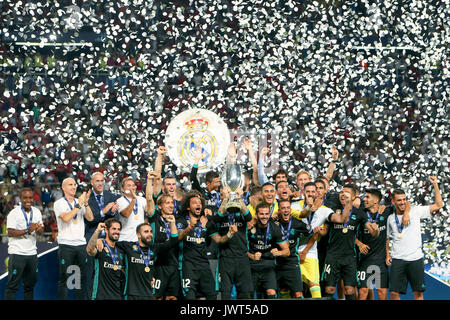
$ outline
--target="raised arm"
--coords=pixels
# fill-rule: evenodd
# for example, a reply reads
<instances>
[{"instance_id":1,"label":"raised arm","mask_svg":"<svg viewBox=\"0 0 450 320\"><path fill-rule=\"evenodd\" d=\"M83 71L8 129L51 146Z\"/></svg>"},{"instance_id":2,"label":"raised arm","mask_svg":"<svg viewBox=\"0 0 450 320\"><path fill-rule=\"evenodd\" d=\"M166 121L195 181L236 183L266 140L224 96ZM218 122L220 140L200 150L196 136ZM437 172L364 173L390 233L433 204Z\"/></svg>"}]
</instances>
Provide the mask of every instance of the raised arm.
<instances>
[{"instance_id":1,"label":"raised arm","mask_svg":"<svg viewBox=\"0 0 450 320\"><path fill-rule=\"evenodd\" d=\"M157 182L158 177L157 173L151 171L147 173L146 193L145 191L146 202L146 206L147 216L152 217L155 211L155 204L153 198L154 190L154 186Z\"/></svg>"},{"instance_id":2,"label":"raised arm","mask_svg":"<svg viewBox=\"0 0 450 320\"><path fill-rule=\"evenodd\" d=\"M269 181L265 173L264 167L265 169L265 163L264 159L268 152L269 152L269 148L265 147L261 149L260 156L258 164L258 178L260 185L262 185L267 182Z\"/></svg>"},{"instance_id":3,"label":"raised arm","mask_svg":"<svg viewBox=\"0 0 450 320\"><path fill-rule=\"evenodd\" d=\"M203 154L199 145L196 149L194 157L194 163L190 173L190 180L192 185L192 189L195 190L200 191L204 195L204 191L201 187L197 177L198 167L198 165L203 156Z\"/></svg>"},{"instance_id":4,"label":"raised arm","mask_svg":"<svg viewBox=\"0 0 450 320\"><path fill-rule=\"evenodd\" d=\"M95 256L97 253L97 243L98 237L101 231L105 229L105 224L103 223L99 223L97 227L89 241L86 247L86 249L87 253L91 256Z\"/></svg>"},{"instance_id":5,"label":"raised arm","mask_svg":"<svg viewBox=\"0 0 450 320\"><path fill-rule=\"evenodd\" d=\"M157 157L155 161L154 174L155 172L155 178L153 190L155 196L159 194L161 192L162 184L162 165L164 156L167 152L167 148L163 146L159 146L157 150Z\"/></svg>"},{"instance_id":6,"label":"raised arm","mask_svg":"<svg viewBox=\"0 0 450 320\"><path fill-rule=\"evenodd\" d=\"M253 150L251 142L249 138L245 136L244 141L244 147L247 151L249 156L253 171L252 175L252 179L253 183L257 186L261 186L261 185L258 178L258 164L257 159Z\"/></svg>"},{"instance_id":7,"label":"raised arm","mask_svg":"<svg viewBox=\"0 0 450 320\"><path fill-rule=\"evenodd\" d=\"M328 167L325 175L329 182L330 181L331 181L335 169L336 163L338 159L339 153L336 147L337 146L332 146L332 160L329 165Z\"/></svg>"},{"instance_id":8,"label":"raised arm","mask_svg":"<svg viewBox=\"0 0 450 320\"><path fill-rule=\"evenodd\" d=\"M434 176L430 176L429 179L433 186L435 195L435 202L431 205L430 206L430 213L437 211L443 207L443 202L442 198L437 181L437 178Z\"/></svg>"},{"instance_id":9,"label":"raised arm","mask_svg":"<svg viewBox=\"0 0 450 320\"><path fill-rule=\"evenodd\" d=\"M236 146L234 142L232 142L228 147L226 161L227 164L235 164L237 159L237 153Z\"/></svg>"},{"instance_id":10,"label":"raised arm","mask_svg":"<svg viewBox=\"0 0 450 320\"><path fill-rule=\"evenodd\" d=\"M89 204L89 200L91 192L91 189L89 189L88 193L87 193L83 203L80 198L79 201L80 205L84 205L85 209L84 218L88 221L92 221L94 220L94 216Z\"/></svg>"},{"instance_id":11,"label":"raised arm","mask_svg":"<svg viewBox=\"0 0 450 320\"><path fill-rule=\"evenodd\" d=\"M230 191L229 187L224 187L220 189L221 194L221 198L222 200L221 205L218 210L220 214L225 215L226 211L225 209L228 203L230 195Z\"/></svg>"}]
</instances>

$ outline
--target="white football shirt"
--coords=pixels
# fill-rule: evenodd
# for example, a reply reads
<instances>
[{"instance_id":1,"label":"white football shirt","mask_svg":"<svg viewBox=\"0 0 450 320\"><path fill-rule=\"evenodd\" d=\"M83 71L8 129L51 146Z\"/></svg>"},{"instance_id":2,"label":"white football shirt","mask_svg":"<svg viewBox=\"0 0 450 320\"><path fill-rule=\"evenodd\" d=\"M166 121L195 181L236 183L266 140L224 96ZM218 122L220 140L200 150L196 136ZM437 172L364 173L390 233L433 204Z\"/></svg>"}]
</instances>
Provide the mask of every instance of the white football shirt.
<instances>
[{"instance_id":1,"label":"white football shirt","mask_svg":"<svg viewBox=\"0 0 450 320\"><path fill-rule=\"evenodd\" d=\"M65 222L60 218L61 214L71 211L78 201L70 203L72 209L70 207L67 201L63 197L54 202L54 210L58 227L58 233L57 240L58 244L61 244L75 246L82 245L86 244L86 240L84 236L85 231L84 216L86 211L83 205L81 207L78 211L76 215L76 219L72 219L68 222Z\"/></svg>"},{"instance_id":2,"label":"white football shirt","mask_svg":"<svg viewBox=\"0 0 450 320\"><path fill-rule=\"evenodd\" d=\"M8 254L27 255L37 255L36 238L36 232L34 231L29 235L25 235L18 237L8 237ZM19 230L23 230L27 229L27 223L21 208L21 206L17 206L8 213L7 218L7 228ZM27 213L27 220L32 223L40 222L42 225L42 215L39 209L33 206L31 207L32 213L32 218L31 216L31 212Z\"/></svg>"},{"instance_id":3,"label":"white football shirt","mask_svg":"<svg viewBox=\"0 0 450 320\"><path fill-rule=\"evenodd\" d=\"M429 206L411 206L410 213L410 225L403 227L401 239L399 236L399 232L395 218L396 213L389 215L387 222L387 234L388 238L392 244L392 250L391 257L397 259L408 261L414 261L423 258L422 243L420 220L430 218L431 216ZM402 216L397 216L399 222L401 224Z\"/></svg>"}]
</instances>

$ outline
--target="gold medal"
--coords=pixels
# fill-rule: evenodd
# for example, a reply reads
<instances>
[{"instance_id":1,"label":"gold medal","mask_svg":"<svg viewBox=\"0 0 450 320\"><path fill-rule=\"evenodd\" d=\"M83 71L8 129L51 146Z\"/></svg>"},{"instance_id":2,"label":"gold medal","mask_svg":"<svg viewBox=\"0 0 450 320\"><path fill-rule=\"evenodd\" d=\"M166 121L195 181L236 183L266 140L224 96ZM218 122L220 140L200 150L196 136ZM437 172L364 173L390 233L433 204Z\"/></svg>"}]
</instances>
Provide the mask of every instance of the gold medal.
<instances>
[{"instance_id":1,"label":"gold medal","mask_svg":"<svg viewBox=\"0 0 450 320\"><path fill-rule=\"evenodd\" d=\"M118 270L118 266L116 265L114 265L113 268L114 271L117 271Z\"/></svg>"},{"instance_id":2,"label":"gold medal","mask_svg":"<svg viewBox=\"0 0 450 320\"><path fill-rule=\"evenodd\" d=\"M140 218L138 217L140 216L136 215L134 216L135 220L138 220Z\"/></svg>"},{"instance_id":3,"label":"gold medal","mask_svg":"<svg viewBox=\"0 0 450 320\"><path fill-rule=\"evenodd\" d=\"M198 243L196 244L201 244L202 240L201 238L197 238L196 242Z\"/></svg>"},{"instance_id":4,"label":"gold medal","mask_svg":"<svg viewBox=\"0 0 450 320\"><path fill-rule=\"evenodd\" d=\"M78 222L78 220L76 219L74 219L72 220L74 224L77 224Z\"/></svg>"},{"instance_id":5,"label":"gold medal","mask_svg":"<svg viewBox=\"0 0 450 320\"><path fill-rule=\"evenodd\" d=\"M402 233L398 233L398 238L400 238L400 240L403 236L403 234Z\"/></svg>"},{"instance_id":6,"label":"gold medal","mask_svg":"<svg viewBox=\"0 0 450 320\"><path fill-rule=\"evenodd\" d=\"M144 268L144 271L148 273L149 271L150 273L150 266L149 268L148 266Z\"/></svg>"},{"instance_id":7,"label":"gold medal","mask_svg":"<svg viewBox=\"0 0 450 320\"><path fill-rule=\"evenodd\" d=\"M347 229L346 227L342 229L343 234L344 233L347 233L348 231L348 227Z\"/></svg>"}]
</instances>

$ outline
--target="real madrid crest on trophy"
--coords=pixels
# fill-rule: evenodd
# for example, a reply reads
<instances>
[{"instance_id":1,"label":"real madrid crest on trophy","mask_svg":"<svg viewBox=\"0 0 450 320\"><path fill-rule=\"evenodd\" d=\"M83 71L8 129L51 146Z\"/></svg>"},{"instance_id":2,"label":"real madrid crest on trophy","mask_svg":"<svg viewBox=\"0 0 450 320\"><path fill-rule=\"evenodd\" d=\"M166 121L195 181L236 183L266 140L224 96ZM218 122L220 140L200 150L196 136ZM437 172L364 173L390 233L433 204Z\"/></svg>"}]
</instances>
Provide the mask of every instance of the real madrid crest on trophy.
<instances>
[{"instance_id":1,"label":"real madrid crest on trophy","mask_svg":"<svg viewBox=\"0 0 450 320\"><path fill-rule=\"evenodd\" d=\"M228 128L225 122L216 114L209 110L196 108L184 111L172 119L166 131L164 143L168 150L168 155L173 163L178 167L186 171L191 169L196 149L200 147L204 156L199 163L198 172L203 173L221 165L224 161L227 154L227 149L230 142L230 136Z\"/></svg>"}]
</instances>

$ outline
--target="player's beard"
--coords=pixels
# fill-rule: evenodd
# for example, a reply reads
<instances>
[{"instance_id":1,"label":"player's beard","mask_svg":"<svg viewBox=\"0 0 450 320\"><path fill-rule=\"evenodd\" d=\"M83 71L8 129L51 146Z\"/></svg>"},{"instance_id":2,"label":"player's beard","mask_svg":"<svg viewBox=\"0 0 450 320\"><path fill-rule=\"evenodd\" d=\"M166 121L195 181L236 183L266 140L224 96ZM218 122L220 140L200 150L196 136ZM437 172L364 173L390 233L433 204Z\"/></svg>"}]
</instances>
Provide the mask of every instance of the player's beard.
<instances>
[{"instance_id":1,"label":"player's beard","mask_svg":"<svg viewBox=\"0 0 450 320\"><path fill-rule=\"evenodd\" d=\"M195 208L190 210L193 215L198 218L199 217L202 215L202 211L200 207L200 210L195 210L198 208Z\"/></svg>"},{"instance_id":2,"label":"player's beard","mask_svg":"<svg viewBox=\"0 0 450 320\"><path fill-rule=\"evenodd\" d=\"M117 242L119 240L119 236L118 235L116 239L116 236L112 234L108 234L108 239L113 242Z\"/></svg>"},{"instance_id":3,"label":"player's beard","mask_svg":"<svg viewBox=\"0 0 450 320\"><path fill-rule=\"evenodd\" d=\"M147 240L146 237L142 235L141 236L141 241L145 246L150 247L150 246L152 243L152 236L149 236Z\"/></svg>"}]
</instances>

